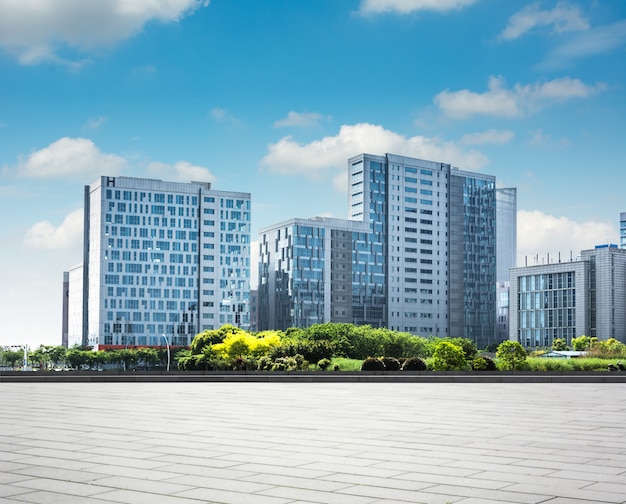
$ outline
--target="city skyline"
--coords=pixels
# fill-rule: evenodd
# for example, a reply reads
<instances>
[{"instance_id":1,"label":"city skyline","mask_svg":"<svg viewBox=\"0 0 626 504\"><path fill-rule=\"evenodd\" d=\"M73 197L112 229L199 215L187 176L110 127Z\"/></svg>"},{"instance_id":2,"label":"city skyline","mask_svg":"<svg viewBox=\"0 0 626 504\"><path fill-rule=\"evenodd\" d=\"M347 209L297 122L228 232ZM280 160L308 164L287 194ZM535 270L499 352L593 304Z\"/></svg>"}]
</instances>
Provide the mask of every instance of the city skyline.
<instances>
[{"instance_id":1,"label":"city skyline","mask_svg":"<svg viewBox=\"0 0 626 504\"><path fill-rule=\"evenodd\" d=\"M61 299L63 272L82 260L82 188L102 175L156 178L174 182L206 181L216 190L252 193L252 241L260 228L292 218L347 217L346 160L362 152L378 155L393 153L448 163L458 168L496 175L498 186L518 188L518 266L560 254L564 258L600 243L619 243L619 214L626 209L620 190L626 181L623 116L626 108L626 4L606 1L546 1L444 0L353 0L339 3L325 0L308 5L275 0L263 3L182 0L117 2L89 5L81 1L51 2L46 9L0 0L0 207L4 218L0 233L3 287L0 291L0 344L61 344Z\"/></svg>"}]
</instances>

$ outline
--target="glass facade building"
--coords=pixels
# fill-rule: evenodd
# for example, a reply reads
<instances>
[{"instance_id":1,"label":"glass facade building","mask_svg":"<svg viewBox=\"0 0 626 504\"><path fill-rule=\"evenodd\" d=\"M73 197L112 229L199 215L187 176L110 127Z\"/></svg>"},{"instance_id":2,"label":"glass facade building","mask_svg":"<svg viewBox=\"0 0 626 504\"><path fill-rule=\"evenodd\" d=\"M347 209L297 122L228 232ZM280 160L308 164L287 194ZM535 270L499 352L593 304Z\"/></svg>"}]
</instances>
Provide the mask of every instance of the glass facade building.
<instances>
[{"instance_id":1,"label":"glass facade building","mask_svg":"<svg viewBox=\"0 0 626 504\"><path fill-rule=\"evenodd\" d=\"M303 327L316 323L332 321L365 324L423 335L471 337L482 347L493 342L496 308L496 206L495 177L461 171L446 164L389 154L382 156L362 154L348 160L349 180L348 219L296 219L260 230L259 303L259 329Z\"/></svg>"},{"instance_id":2,"label":"glass facade building","mask_svg":"<svg viewBox=\"0 0 626 504\"><path fill-rule=\"evenodd\" d=\"M249 328L249 300L250 194L212 190L210 184L201 182L183 183L125 177L104 177L85 188L85 239L83 269L83 318L82 343L99 348L137 346L188 345L198 332L230 324Z\"/></svg>"},{"instance_id":3,"label":"glass facade building","mask_svg":"<svg viewBox=\"0 0 626 504\"><path fill-rule=\"evenodd\" d=\"M519 342L527 348L551 347L555 338L564 339L570 346L572 338L586 335L604 340L614 338L626 343L626 250L620 249L615 245L603 245L582 252L577 260L516 268L511 269L511 291L509 339Z\"/></svg>"}]
</instances>

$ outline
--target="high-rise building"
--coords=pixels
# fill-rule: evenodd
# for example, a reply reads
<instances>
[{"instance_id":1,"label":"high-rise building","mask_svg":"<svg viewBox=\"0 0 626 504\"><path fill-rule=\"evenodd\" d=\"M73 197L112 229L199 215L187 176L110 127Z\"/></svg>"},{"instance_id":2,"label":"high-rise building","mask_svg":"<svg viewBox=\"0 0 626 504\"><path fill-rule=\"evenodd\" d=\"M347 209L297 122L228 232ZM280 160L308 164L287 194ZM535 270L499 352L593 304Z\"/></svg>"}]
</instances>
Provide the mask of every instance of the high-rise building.
<instances>
[{"instance_id":1,"label":"high-rise building","mask_svg":"<svg viewBox=\"0 0 626 504\"><path fill-rule=\"evenodd\" d=\"M480 347L493 343L496 308L496 192L494 176L462 171L447 164L388 154L384 156L363 154L349 159L349 220L333 219L296 219L260 230L259 305L259 324L261 329L307 326L313 323L332 321L383 326L426 336L463 336L475 340Z\"/></svg>"},{"instance_id":2,"label":"high-rise building","mask_svg":"<svg viewBox=\"0 0 626 504\"><path fill-rule=\"evenodd\" d=\"M513 268L510 277L510 316L509 339L519 342L527 348L550 347L555 339L564 339L569 346L572 338L585 335L604 340L613 337L626 344L626 250L620 249L615 245L601 245L589 250L584 250L576 260Z\"/></svg>"},{"instance_id":3,"label":"high-rise building","mask_svg":"<svg viewBox=\"0 0 626 504\"><path fill-rule=\"evenodd\" d=\"M134 346L188 345L198 332L228 323L249 329L250 193L211 190L210 184L202 182L181 183L139 178L103 176L85 189L85 235L82 271L83 281L82 344L100 348ZM70 278L70 300L73 292ZM74 323L70 315L69 328Z\"/></svg>"},{"instance_id":4,"label":"high-rise building","mask_svg":"<svg viewBox=\"0 0 626 504\"><path fill-rule=\"evenodd\" d=\"M496 279L501 285L509 281L509 272L510 268L515 267L517 262L517 188L498 188L496 191L496 217L497 239L497 266Z\"/></svg>"},{"instance_id":5,"label":"high-rise building","mask_svg":"<svg viewBox=\"0 0 626 504\"><path fill-rule=\"evenodd\" d=\"M620 215L620 248L625 249L626 249L626 212L621 212Z\"/></svg>"}]
</instances>

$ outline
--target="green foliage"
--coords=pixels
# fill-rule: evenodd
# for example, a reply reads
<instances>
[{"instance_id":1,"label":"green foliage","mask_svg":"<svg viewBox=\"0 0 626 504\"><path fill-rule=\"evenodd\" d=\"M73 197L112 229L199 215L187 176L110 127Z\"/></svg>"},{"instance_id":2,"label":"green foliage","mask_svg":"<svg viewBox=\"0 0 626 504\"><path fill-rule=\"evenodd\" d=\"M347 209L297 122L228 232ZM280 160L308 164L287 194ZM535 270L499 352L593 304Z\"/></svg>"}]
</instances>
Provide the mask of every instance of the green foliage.
<instances>
[{"instance_id":1,"label":"green foliage","mask_svg":"<svg viewBox=\"0 0 626 504\"><path fill-rule=\"evenodd\" d=\"M305 359L311 362L317 362L322 359L331 359L334 354L334 348L331 342L324 340L315 341L305 340L292 340L285 341L271 349L269 355L273 358L292 356L299 354L303 355Z\"/></svg>"},{"instance_id":2,"label":"green foliage","mask_svg":"<svg viewBox=\"0 0 626 504\"><path fill-rule=\"evenodd\" d=\"M412 357L405 360L402 366L402 371L426 371L427 367L426 363L422 358L418 357Z\"/></svg>"},{"instance_id":3,"label":"green foliage","mask_svg":"<svg viewBox=\"0 0 626 504\"><path fill-rule=\"evenodd\" d=\"M598 341L597 338L594 342L592 338L590 346L589 355L593 357L608 358L626 358L626 345L625 345L614 338L609 338L608 340Z\"/></svg>"},{"instance_id":4,"label":"green foliage","mask_svg":"<svg viewBox=\"0 0 626 504\"><path fill-rule=\"evenodd\" d=\"M15 368L23 362L24 355L23 351L6 350L2 352L1 356L2 358L2 364L9 367Z\"/></svg>"},{"instance_id":5,"label":"green foliage","mask_svg":"<svg viewBox=\"0 0 626 504\"><path fill-rule=\"evenodd\" d=\"M358 359L338 358L336 357L331 360L331 367L336 371L343 371L347 372L352 371L358 371L361 369L362 361Z\"/></svg>"},{"instance_id":6,"label":"green foliage","mask_svg":"<svg viewBox=\"0 0 626 504\"><path fill-rule=\"evenodd\" d=\"M382 357L381 360L385 366L385 370L390 371L398 371L401 369L401 365L399 360L394 357Z\"/></svg>"},{"instance_id":7,"label":"green foliage","mask_svg":"<svg viewBox=\"0 0 626 504\"><path fill-rule=\"evenodd\" d=\"M443 340L437 343L434 349L431 361L431 368L436 371L455 371L467 369L465 353L461 347L449 341Z\"/></svg>"},{"instance_id":8,"label":"green foliage","mask_svg":"<svg viewBox=\"0 0 626 504\"><path fill-rule=\"evenodd\" d=\"M385 364L379 359L370 357L364 360L361 366L361 371L385 371Z\"/></svg>"},{"instance_id":9,"label":"green foliage","mask_svg":"<svg viewBox=\"0 0 626 504\"><path fill-rule=\"evenodd\" d=\"M236 327L227 324L216 330L206 330L203 332L196 335L190 346L191 352L193 354L198 354L202 353L203 348L207 346L222 343L228 335L239 333L244 333L244 331Z\"/></svg>"},{"instance_id":10,"label":"green foliage","mask_svg":"<svg viewBox=\"0 0 626 504\"><path fill-rule=\"evenodd\" d=\"M444 340L458 346L463 350L466 360L471 360L475 358L478 352L478 350L474 341L468 338L460 337L453 338L448 338Z\"/></svg>"},{"instance_id":11,"label":"green foliage","mask_svg":"<svg viewBox=\"0 0 626 504\"><path fill-rule=\"evenodd\" d=\"M520 343L508 340L499 345L496 354L498 368L502 370L518 370L523 367L527 359L526 352Z\"/></svg>"},{"instance_id":12,"label":"green foliage","mask_svg":"<svg viewBox=\"0 0 626 504\"><path fill-rule=\"evenodd\" d=\"M583 335L576 338L572 338L572 344L573 350L578 351L585 351L589 349L591 345L592 338L587 336Z\"/></svg>"},{"instance_id":13,"label":"green foliage","mask_svg":"<svg viewBox=\"0 0 626 504\"><path fill-rule=\"evenodd\" d=\"M557 351L564 351L569 349L566 340L565 340L561 338L554 338L552 346L552 350Z\"/></svg>"},{"instance_id":14,"label":"green foliage","mask_svg":"<svg viewBox=\"0 0 626 504\"><path fill-rule=\"evenodd\" d=\"M324 359L319 360L317 364L318 367L323 371L325 371L331 364L331 360L327 358L322 358Z\"/></svg>"},{"instance_id":15,"label":"green foliage","mask_svg":"<svg viewBox=\"0 0 626 504\"><path fill-rule=\"evenodd\" d=\"M472 360L472 370L477 371L496 371L497 369L496 363L489 357L484 355L476 357Z\"/></svg>"}]
</instances>

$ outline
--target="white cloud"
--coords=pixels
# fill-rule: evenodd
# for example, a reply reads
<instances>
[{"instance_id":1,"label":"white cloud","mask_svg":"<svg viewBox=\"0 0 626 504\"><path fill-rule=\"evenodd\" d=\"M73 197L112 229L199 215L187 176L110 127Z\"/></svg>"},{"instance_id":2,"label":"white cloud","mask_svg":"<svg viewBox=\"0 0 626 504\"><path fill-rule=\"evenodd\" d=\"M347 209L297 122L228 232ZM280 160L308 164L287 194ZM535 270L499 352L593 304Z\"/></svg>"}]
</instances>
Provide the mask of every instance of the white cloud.
<instances>
[{"instance_id":1,"label":"white cloud","mask_svg":"<svg viewBox=\"0 0 626 504\"><path fill-rule=\"evenodd\" d=\"M375 14L387 12L394 12L402 14L407 14L416 11L428 10L441 12L461 8L471 5L478 0L362 0L358 12L365 15L370 14Z\"/></svg>"},{"instance_id":2,"label":"white cloud","mask_svg":"<svg viewBox=\"0 0 626 504\"><path fill-rule=\"evenodd\" d=\"M87 124L86 122L85 128L90 129L98 129L106 122L106 118L102 116L100 116L100 117L88 119Z\"/></svg>"},{"instance_id":3,"label":"white cloud","mask_svg":"<svg viewBox=\"0 0 626 504\"><path fill-rule=\"evenodd\" d=\"M542 260L547 262L547 256L550 255L550 262L557 262L559 253L562 261L569 260L571 254L575 258L581 250L589 249L599 244L610 243L616 243L618 232L611 223L594 220L580 222L574 221L566 217L558 217L546 214L540 211L531 211L519 210L518 215L518 266L523 266L528 260L528 265L533 265L537 263L538 255L540 265Z\"/></svg>"},{"instance_id":4,"label":"white cloud","mask_svg":"<svg viewBox=\"0 0 626 504\"><path fill-rule=\"evenodd\" d=\"M57 54L64 48L69 47L85 50L115 44L140 32L145 24L153 19L163 22L175 22L199 8L208 5L208 0L113 0L101 1L67 0L0 0L0 47L17 57L21 64L30 65L48 61L64 63L68 61Z\"/></svg>"},{"instance_id":5,"label":"white cloud","mask_svg":"<svg viewBox=\"0 0 626 504\"><path fill-rule=\"evenodd\" d=\"M552 10L542 10L539 3L534 3L525 7L525 8L511 16L507 26L500 36L503 39L509 40L518 38L532 29L537 26L554 26L554 30L558 33L564 32L585 30L589 29L589 23L585 18L577 6L564 2L558 2Z\"/></svg>"},{"instance_id":6,"label":"white cloud","mask_svg":"<svg viewBox=\"0 0 626 504\"><path fill-rule=\"evenodd\" d=\"M239 124L241 121L226 110L222 108L216 107L211 110L210 113L214 120L220 123L227 122L233 124Z\"/></svg>"},{"instance_id":7,"label":"white cloud","mask_svg":"<svg viewBox=\"0 0 626 504\"><path fill-rule=\"evenodd\" d=\"M82 242L83 237L84 217L83 209L77 209L67 215L61 225L57 227L47 221L41 221L33 225L27 232L24 239L24 244L30 247L49 250L64 249L68 249L79 246Z\"/></svg>"},{"instance_id":8,"label":"white cloud","mask_svg":"<svg viewBox=\"0 0 626 504\"><path fill-rule=\"evenodd\" d=\"M299 113L294 111L290 111L285 118L278 120L274 123L274 128L287 127L307 127L316 126L322 119L330 119L330 117L322 115L318 113Z\"/></svg>"},{"instance_id":9,"label":"white cloud","mask_svg":"<svg viewBox=\"0 0 626 504\"><path fill-rule=\"evenodd\" d=\"M107 154L100 151L91 140L82 138L72 138L64 137L54 142L47 147L34 152L25 158L20 158L17 168L17 174L22 177L35 178L55 178L71 176L91 177L103 174L116 175L126 167L127 161L122 157L112 154Z\"/></svg>"},{"instance_id":10,"label":"white cloud","mask_svg":"<svg viewBox=\"0 0 626 504\"><path fill-rule=\"evenodd\" d=\"M340 176L333 181L336 187L344 187L340 173L346 171L346 163L348 158L361 153L368 153L380 155L391 153L431 160L439 160L450 163L464 169L477 169L487 164L487 158L478 151L464 151L453 142L421 136L408 137L383 128L382 126L365 123L353 125L343 125L337 135L325 137L307 144L298 143L290 136L283 137L277 143L268 145L268 153L260 162L260 167L268 172L292 175L303 175L310 178L318 178L331 173L333 177Z\"/></svg>"},{"instance_id":11,"label":"white cloud","mask_svg":"<svg viewBox=\"0 0 626 504\"><path fill-rule=\"evenodd\" d=\"M155 177L166 180L185 182L195 181L202 182L209 182L213 183L216 179L209 169L203 167L195 166L186 161L179 161L173 164L154 162L149 164L146 169L148 176Z\"/></svg>"},{"instance_id":12,"label":"white cloud","mask_svg":"<svg viewBox=\"0 0 626 504\"><path fill-rule=\"evenodd\" d=\"M550 135L544 133L542 129L531 132L529 144L535 147L557 147L562 148L570 145L570 141L563 137L557 140L553 139Z\"/></svg>"},{"instance_id":13,"label":"white cloud","mask_svg":"<svg viewBox=\"0 0 626 504\"><path fill-rule=\"evenodd\" d=\"M487 93L476 93L466 89L453 92L446 90L435 96L434 103L448 116L454 118L464 118L474 115L487 115L511 118L535 112L545 107L571 99L589 97L604 89L604 85L598 84L593 86L585 84L579 80L566 77L546 82L525 85L517 84L512 89L506 89L503 78L491 76L489 80Z\"/></svg>"},{"instance_id":14,"label":"white cloud","mask_svg":"<svg viewBox=\"0 0 626 504\"><path fill-rule=\"evenodd\" d=\"M540 67L545 68L557 69L566 67L572 64L577 59L594 56L610 52L626 46L626 19L612 24L596 27L585 32L569 38L566 42L552 50L548 55Z\"/></svg>"},{"instance_id":15,"label":"white cloud","mask_svg":"<svg viewBox=\"0 0 626 504\"><path fill-rule=\"evenodd\" d=\"M465 134L461 139L461 143L468 145L495 144L505 144L511 141L515 136L514 132L507 130L499 130L491 129L486 131L477 133Z\"/></svg>"}]
</instances>

